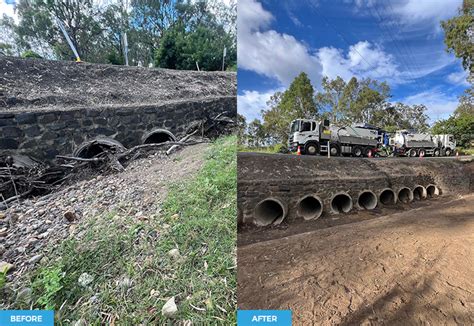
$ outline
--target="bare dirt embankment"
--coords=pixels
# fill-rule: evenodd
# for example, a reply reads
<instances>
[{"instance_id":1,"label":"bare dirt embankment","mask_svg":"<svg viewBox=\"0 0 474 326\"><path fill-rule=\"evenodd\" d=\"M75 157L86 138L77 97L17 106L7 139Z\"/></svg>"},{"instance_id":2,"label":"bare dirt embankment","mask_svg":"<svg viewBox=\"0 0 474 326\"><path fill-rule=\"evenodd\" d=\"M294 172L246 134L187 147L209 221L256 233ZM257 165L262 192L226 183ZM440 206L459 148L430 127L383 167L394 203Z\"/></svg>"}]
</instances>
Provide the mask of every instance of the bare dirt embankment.
<instances>
[{"instance_id":1,"label":"bare dirt embankment","mask_svg":"<svg viewBox=\"0 0 474 326\"><path fill-rule=\"evenodd\" d=\"M160 104L172 101L187 100L225 96L236 96L236 74L225 72L210 72L182 71L154 68L115 66L111 65L42 60L34 59L22 59L10 57L0 57L0 111L21 111L25 110L58 109L64 110L75 107L118 106L124 107L151 104Z\"/></svg>"},{"instance_id":2,"label":"bare dirt embankment","mask_svg":"<svg viewBox=\"0 0 474 326\"><path fill-rule=\"evenodd\" d=\"M344 225L340 225L238 247L238 300L240 309L292 309L294 325L330 325L334 324L351 325L418 325L422 324L435 325L454 324L469 325L474 323L474 195L470 194L454 200L439 200L428 206Z\"/></svg>"}]
</instances>

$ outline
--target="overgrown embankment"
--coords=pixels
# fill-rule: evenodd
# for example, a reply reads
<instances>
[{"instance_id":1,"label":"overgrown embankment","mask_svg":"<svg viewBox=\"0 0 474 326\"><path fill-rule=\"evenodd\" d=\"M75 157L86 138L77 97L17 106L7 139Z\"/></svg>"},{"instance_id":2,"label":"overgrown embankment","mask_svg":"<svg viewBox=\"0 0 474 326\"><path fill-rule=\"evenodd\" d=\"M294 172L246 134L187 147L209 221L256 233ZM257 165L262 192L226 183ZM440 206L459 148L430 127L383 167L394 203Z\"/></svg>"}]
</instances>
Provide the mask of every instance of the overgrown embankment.
<instances>
[{"instance_id":1,"label":"overgrown embankment","mask_svg":"<svg viewBox=\"0 0 474 326\"><path fill-rule=\"evenodd\" d=\"M189 325L190 320L195 324L235 324L236 286L235 274L236 212L236 138L232 136L218 140L208 148L204 163L197 174L190 179L178 181L168 188L166 198L152 211L140 211L134 214L125 206L118 206L113 210L86 218L77 225L77 230L57 246L51 246L45 253L39 267L20 277L13 287L9 282L3 289L6 299L2 306L12 308L55 309L58 325L64 325L79 321L81 325L112 323L124 325L179 323ZM163 316L162 308L173 296L178 310L170 317Z\"/></svg>"}]
</instances>

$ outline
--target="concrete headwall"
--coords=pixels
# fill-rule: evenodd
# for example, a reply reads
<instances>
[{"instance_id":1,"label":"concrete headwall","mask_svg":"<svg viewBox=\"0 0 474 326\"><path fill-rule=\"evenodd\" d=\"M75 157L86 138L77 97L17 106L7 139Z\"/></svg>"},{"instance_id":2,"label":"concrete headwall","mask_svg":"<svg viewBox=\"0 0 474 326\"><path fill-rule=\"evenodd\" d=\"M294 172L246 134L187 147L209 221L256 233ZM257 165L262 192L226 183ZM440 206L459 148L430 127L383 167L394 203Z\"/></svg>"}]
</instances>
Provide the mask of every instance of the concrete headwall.
<instances>
[{"instance_id":1,"label":"concrete headwall","mask_svg":"<svg viewBox=\"0 0 474 326\"><path fill-rule=\"evenodd\" d=\"M287 210L286 220L290 221L294 219L303 218L297 214L299 201L309 195L313 195L321 200L323 207L323 214L327 215L335 213L331 207L331 200L338 194L347 194L352 200L353 205L352 209L360 209L358 203L359 195L365 191L372 192L377 198L378 205L381 205L379 196L384 190L389 189L397 196L400 189L407 187L412 195L415 188L420 185L426 189L429 185L435 185L443 194L466 193L472 191L471 178L473 162L467 163L451 159L428 158L420 159L401 158L379 159L344 158L331 158L272 154L238 153L238 198L239 218L241 223L258 224L255 218L255 209L259 203L268 198L279 200Z\"/></svg>"},{"instance_id":2,"label":"concrete headwall","mask_svg":"<svg viewBox=\"0 0 474 326\"><path fill-rule=\"evenodd\" d=\"M109 108L105 107L84 108L70 109L65 111L55 110L41 110L26 112L0 112L0 154L11 152L30 155L39 159L49 160L60 154L70 154L78 146L85 141L100 136L107 136L117 140L127 147L138 145L144 134L156 128L162 128L168 130L177 136L184 132L189 123L207 117L213 117L222 112L227 111L229 116L233 116L236 111L236 100L234 96L212 98L203 100L179 101L158 105L145 105L130 107Z\"/></svg>"}]
</instances>

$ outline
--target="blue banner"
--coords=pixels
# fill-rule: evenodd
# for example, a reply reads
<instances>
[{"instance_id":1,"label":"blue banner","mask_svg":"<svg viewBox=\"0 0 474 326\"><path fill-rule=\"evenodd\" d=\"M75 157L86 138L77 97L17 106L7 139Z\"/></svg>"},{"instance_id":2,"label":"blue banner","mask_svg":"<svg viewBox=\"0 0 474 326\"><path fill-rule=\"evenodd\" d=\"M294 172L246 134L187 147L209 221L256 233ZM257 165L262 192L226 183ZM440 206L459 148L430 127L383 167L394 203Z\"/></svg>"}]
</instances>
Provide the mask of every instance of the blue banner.
<instances>
[{"instance_id":1,"label":"blue banner","mask_svg":"<svg viewBox=\"0 0 474 326\"><path fill-rule=\"evenodd\" d=\"M292 326L292 314L290 310L238 310L237 315L237 325L240 326L270 325L275 326Z\"/></svg>"},{"instance_id":2,"label":"blue banner","mask_svg":"<svg viewBox=\"0 0 474 326\"><path fill-rule=\"evenodd\" d=\"M54 326L54 311L50 310L0 310L0 325L3 326Z\"/></svg>"}]
</instances>

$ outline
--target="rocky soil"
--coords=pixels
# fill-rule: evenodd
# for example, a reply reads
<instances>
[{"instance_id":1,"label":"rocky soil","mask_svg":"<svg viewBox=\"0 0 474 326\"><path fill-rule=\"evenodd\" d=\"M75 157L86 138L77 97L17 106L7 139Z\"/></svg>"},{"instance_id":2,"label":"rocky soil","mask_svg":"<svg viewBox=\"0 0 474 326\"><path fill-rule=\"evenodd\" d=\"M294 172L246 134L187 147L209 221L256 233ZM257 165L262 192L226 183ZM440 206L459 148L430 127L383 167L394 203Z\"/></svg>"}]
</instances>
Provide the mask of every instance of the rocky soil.
<instances>
[{"instance_id":1,"label":"rocky soil","mask_svg":"<svg viewBox=\"0 0 474 326\"><path fill-rule=\"evenodd\" d=\"M38 262L47 258L43 256L44 250L69 236L74 234L79 223L90 218L99 218L108 212L118 212L141 219L146 219L149 215L158 213L160 209L160 204L167 192L167 188L172 183L188 178L200 169L203 161L203 154L206 150L208 144L199 144L187 147L170 156L157 153L147 158L140 159L133 162L126 168L125 172L96 177L68 186L57 192L42 197L11 204L6 211L0 211L0 270L6 268L11 270L6 276L9 281L15 280L26 271L33 269Z\"/></svg>"},{"instance_id":2,"label":"rocky soil","mask_svg":"<svg viewBox=\"0 0 474 326\"><path fill-rule=\"evenodd\" d=\"M9 57L0 57L0 110L27 110L58 109L65 110L73 107L108 106L125 106L161 103L174 100L182 100L236 95L236 74L224 72L210 72L182 71L153 68L117 66L112 65L81 63L32 59L24 59Z\"/></svg>"}]
</instances>

